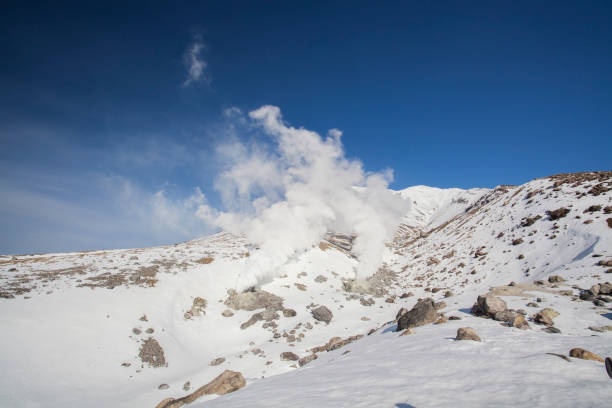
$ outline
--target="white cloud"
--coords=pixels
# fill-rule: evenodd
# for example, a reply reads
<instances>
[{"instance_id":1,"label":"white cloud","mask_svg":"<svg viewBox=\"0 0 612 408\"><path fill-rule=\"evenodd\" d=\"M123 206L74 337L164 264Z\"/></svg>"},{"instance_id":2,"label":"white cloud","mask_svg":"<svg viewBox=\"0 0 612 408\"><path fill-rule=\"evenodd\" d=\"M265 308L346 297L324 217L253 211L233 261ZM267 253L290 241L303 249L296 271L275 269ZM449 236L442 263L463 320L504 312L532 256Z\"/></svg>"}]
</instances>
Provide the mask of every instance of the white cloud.
<instances>
[{"instance_id":1,"label":"white cloud","mask_svg":"<svg viewBox=\"0 0 612 408\"><path fill-rule=\"evenodd\" d=\"M200 36L196 35L184 55L184 63L187 69L187 77L182 86L188 86L194 83L202 81L209 82L209 79L206 74L207 63L203 60L201 55L204 48L204 44Z\"/></svg>"}]
</instances>

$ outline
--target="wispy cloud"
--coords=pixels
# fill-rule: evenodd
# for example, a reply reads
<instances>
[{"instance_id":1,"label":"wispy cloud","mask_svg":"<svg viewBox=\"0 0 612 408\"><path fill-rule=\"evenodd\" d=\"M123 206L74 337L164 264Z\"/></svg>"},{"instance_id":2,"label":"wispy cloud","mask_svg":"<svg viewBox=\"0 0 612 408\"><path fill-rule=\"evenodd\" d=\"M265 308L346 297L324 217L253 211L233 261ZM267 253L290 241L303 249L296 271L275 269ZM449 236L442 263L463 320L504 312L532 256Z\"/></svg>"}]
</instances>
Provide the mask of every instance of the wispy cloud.
<instances>
[{"instance_id":1,"label":"wispy cloud","mask_svg":"<svg viewBox=\"0 0 612 408\"><path fill-rule=\"evenodd\" d=\"M202 55L205 45L200 35L195 35L193 40L187 49L184 56L184 62L187 69L187 77L183 84L186 87L198 82L204 81L205 82L211 82L206 72L207 62L203 60Z\"/></svg>"}]
</instances>

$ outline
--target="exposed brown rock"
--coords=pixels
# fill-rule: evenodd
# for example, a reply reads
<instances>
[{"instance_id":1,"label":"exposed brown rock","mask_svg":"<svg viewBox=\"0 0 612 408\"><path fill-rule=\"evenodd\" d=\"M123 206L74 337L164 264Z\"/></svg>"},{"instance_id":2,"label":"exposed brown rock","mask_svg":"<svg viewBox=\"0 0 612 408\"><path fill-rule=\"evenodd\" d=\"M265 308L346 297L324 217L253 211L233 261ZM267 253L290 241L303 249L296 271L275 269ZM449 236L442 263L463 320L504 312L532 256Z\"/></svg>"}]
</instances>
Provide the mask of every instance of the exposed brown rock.
<instances>
[{"instance_id":1,"label":"exposed brown rock","mask_svg":"<svg viewBox=\"0 0 612 408\"><path fill-rule=\"evenodd\" d=\"M455 340L466 340L481 341L481 339L473 328L469 327L463 327L465 328L460 328L457 330L457 334Z\"/></svg>"},{"instance_id":2,"label":"exposed brown rock","mask_svg":"<svg viewBox=\"0 0 612 408\"><path fill-rule=\"evenodd\" d=\"M199 388L192 393L184 397L176 399L169 398L161 402L155 408L178 408L183 406L183 405L191 403L202 396L213 394L222 395L233 392L245 386L246 382L240 372L226 370L209 383Z\"/></svg>"},{"instance_id":3,"label":"exposed brown rock","mask_svg":"<svg viewBox=\"0 0 612 408\"><path fill-rule=\"evenodd\" d=\"M167 366L163 349L155 339L151 337L147 338L149 339L144 340L139 352L139 357L143 362L148 364L152 367L162 367Z\"/></svg>"},{"instance_id":4,"label":"exposed brown rock","mask_svg":"<svg viewBox=\"0 0 612 408\"><path fill-rule=\"evenodd\" d=\"M420 326L434 322L438 319L439 315L435 307L434 300L428 297L417 302L415 306L409 311L402 315L398 321L397 331Z\"/></svg>"},{"instance_id":5,"label":"exposed brown rock","mask_svg":"<svg viewBox=\"0 0 612 408\"><path fill-rule=\"evenodd\" d=\"M604 362L604 359L600 356L584 349L580 348L574 348L569 351L570 358L571 357L578 358L586 360L591 360L600 362Z\"/></svg>"}]
</instances>

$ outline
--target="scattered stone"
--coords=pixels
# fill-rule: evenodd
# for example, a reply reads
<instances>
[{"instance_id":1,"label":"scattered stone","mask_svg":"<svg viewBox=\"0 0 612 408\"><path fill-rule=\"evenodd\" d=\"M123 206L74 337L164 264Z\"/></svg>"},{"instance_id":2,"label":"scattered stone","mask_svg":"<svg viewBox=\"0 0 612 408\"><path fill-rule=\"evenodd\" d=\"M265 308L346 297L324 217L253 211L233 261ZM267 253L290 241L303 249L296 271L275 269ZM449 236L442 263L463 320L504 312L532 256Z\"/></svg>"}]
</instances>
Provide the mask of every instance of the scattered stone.
<instances>
[{"instance_id":1,"label":"scattered stone","mask_svg":"<svg viewBox=\"0 0 612 408\"><path fill-rule=\"evenodd\" d=\"M595 306L604 307L606 306L606 303L600 299L596 299L592 301Z\"/></svg>"},{"instance_id":2,"label":"scattered stone","mask_svg":"<svg viewBox=\"0 0 612 408\"><path fill-rule=\"evenodd\" d=\"M605 283L603 283L599 284L599 293L601 294L608 295L612 295L612 284L611 284L607 282Z\"/></svg>"},{"instance_id":3,"label":"scattered stone","mask_svg":"<svg viewBox=\"0 0 612 408\"><path fill-rule=\"evenodd\" d=\"M226 309L222 312L222 316L226 317L230 317L234 316L233 310L232 312L230 309Z\"/></svg>"},{"instance_id":4,"label":"scattered stone","mask_svg":"<svg viewBox=\"0 0 612 408\"><path fill-rule=\"evenodd\" d=\"M560 334L561 332L561 330L553 326L548 326L542 329L542 330L549 333L554 334Z\"/></svg>"},{"instance_id":5,"label":"scattered stone","mask_svg":"<svg viewBox=\"0 0 612 408\"><path fill-rule=\"evenodd\" d=\"M333 314L327 307L323 306L319 306L311 311L312 315L316 320L325 322L325 323L329 324L333 317Z\"/></svg>"},{"instance_id":6,"label":"scattered stone","mask_svg":"<svg viewBox=\"0 0 612 408\"><path fill-rule=\"evenodd\" d=\"M478 296L477 301L473 306L471 312L478 316L483 316L481 315L492 317L498 312L506 311L506 303L502 299L490 294Z\"/></svg>"},{"instance_id":7,"label":"scattered stone","mask_svg":"<svg viewBox=\"0 0 612 408\"><path fill-rule=\"evenodd\" d=\"M159 403L155 408L178 408L184 405L189 404L204 395L208 395L213 394L222 395L233 392L245 386L246 382L240 372L226 370L209 383L199 388L191 394L181 398L176 399L170 398Z\"/></svg>"},{"instance_id":8,"label":"scattered stone","mask_svg":"<svg viewBox=\"0 0 612 408\"><path fill-rule=\"evenodd\" d=\"M294 309L283 309L283 316L286 317L292 317L296 316L297 313L296 312Z\"/></svg>"},{"instance_id":9,"label":"scattered stone","mask_svg":"<svg viewBox=\"0 0 612 408\"><path fill-rule=\"evenodd\" d=\"M372 298L367 298L361 297L360 300L361 305L366 306L371 306L375 304L375 300Z\"/></svg>"},{"instance_id":10,"label":"scattered stone","mask_svg":"<svg viewBox=\"0 0 612 408\"><path fill-rule=\"evenodd\" d=\"M294 286L298 289L302 291L306 291L307 290L307 286L303 284L299 283L294 283Z\"/></svg>"},{"instance_id":11,"label":"scattered stone","mask_svg":"<svg viewBox=\"0 0 612 408\"><path fill-rule=\"evenodd\" d=\"M299 356L292 352L282 352L280 355L281 360L284 361L297 361L299 360Z\"/></svg>"},{"instance_id":12,"label":"scattered stone","mask_svg":"<svg viewBox=\"0 0 612 408\"><path fill-rule=\"evenodd\" d=\"M530 302L525 305L528 307L538 307L540 306L536 303L534 302Z\"/></svg>"},{"instance_id":13,"label":"scattered stone","mask_svg":"<svg viewBox=\"0 0 612 408\"><path fill-rule=\"evenodd\" d=\"M388 303L394 303L395 301L395 297L390 297L386 299L385 302Z\"/></svg>"},{"instance_id":14,"label":"scattered stone","mask_svg":"<svg viewBox=\"0 0 612 408\"><path fill-rule=\"evenodd\" d=\"M416 333L410 328L408 328L404 330L400 335L401 336L410 335Z\"/></svg>"},{"instance_id":15,"label":"scattered stone","mask_svg":"<svg viewBox=\"0 0 612 408\"><path fill-rule=\"evenodd\" d=\"M206 308L207 304L207 300L200 297L196 297L193 301L193 303L190 310L189 310L184 314L184 318L188 320L194 317L206 314L204 310Z\"/></svg>"},{"instance_id":16,"label":"scattered stone","mask_svg":"<svg viewBox=\"0 0 612 408\"><path fill-rule=\"evenodd\" d=\"M163 349L161 347L155 338L150 337L144 341L139 351L139 357L143 363L146 363L155 368L167 366Z\"/></svg>"},{"instance_id":17,"label":"scattered stone","mask_svg":"<svg viewBox=\"0 0 612 408\"><path fill-rule=\"evenodd\" d=\"M517 317L517 313L508 310L504 310L504 311L497 312L493 317L494 320L504 322L508 322L512 320L512 321Z\"/></svg>"},{"instance_id":18,"label":"scattered stone","mask_svg":"<svg viewBox=\"0 0 612 408\"><path fill-rule=\"evenodd\" d=\"M454 296L454 295L453 291L449 290L448 290L444 293L444 297L447 298Z\"/></svg>"},{"instance_id":19,"label":"scattered stone","mask_svg":"<svg viewBox=\"0 0 612 408\"><path fill-rule=\"evenodd\" d=\"M158 387L159 390L164 390L169 388L169 385L164 383L162 385L161 383Z\"/></svg>"},{"instance_id":20,"label":"scattered stone","mask_svg":"<svg viewBox=\"0 0 612 408\"><path fill-rule=\"evenodd\" d=\"M318 358L317 354L314 354L314 353L300 359L299 358L298 363L300 367L305 365L309 363Z\"/></svg>"},{"instance_id":21,"label":"scattered stone","mask_svg":"<svg viewBox=\"0 0 612 408\"><path fill-rule=\"evenodd\" d=\"M595 296L590 290L585 290L587 291L582 291L579 296L580 299L584 301L590 301L594 300Z\"/></svg>"},{"instance_id":22,"label":"scattered stone","mask_svg":"<svg viewBox=\"0 0 612 408\"><path fill-rule=\"evenodd\" d=\"M223 357L218 357L220 358L216 358L209 363L210 366L217 366L223 363L226 359Z\"/></svg>"},{"instance_id":23,"label":"scattered stone","mask_svg":"<svg viewBox=\"0 0 612 408\"><path fill-rule=\"evenodd\" d=\"M473 328L469 327L463 327L465 328L460 328L457 330L457 334L455 340L466 340L481 341L481 339Z\"/></svg>"},{"instance_id":24,"label":"scattered stone","mask_svg":"<svg viewBox=\"0 0 612 408\"><path fill-rule=\"evenodd\" d=\"M511 244L514 246L518 245L524 242L522 238L516 238L518 239L514 239Z\"/></svg>"},{"instance_id":25,"label":"scattered stone","mask_svg":"<svg viewBox=\"0 0 612 408\"><path fill-rule=\"evenodd\" d=\"M435 307L434 300L428 297L417 302L415 306L409 311L403 314L398 321L397 331L420 326L434 322L438 319L439 315Z\"/></svg>"},{"instance_id":26,"label":"scattered stone","mask_svg":"<svg viewBox=\"0 0 612 408\"><path fill-rule=\"evenodd\" d=\"M600 362L604 362L604 359L598 355L584 349L580 348L574 348L569 351L569 356L571 357L578 358L586 360L591 360Z\"/></svg>"},{"instance_id":27,"label":"scattered stone","mask_svg":"<svg viewBox=\"0 0 612 408\"><path fill-rule=\"evenodd\" d=\"M271 293L261 290L252 289L239 294L231 288L228 292L229 298L223 303L227 306L235 310L242 310L251 311L262 308L265 308L277 310L281 310L282 308L283 299L280 297Z\"/></svg>"},{"instance_id":28,"label":"scattered stone","mask_svg":"<svg viewBox=\"0 0 612 408\"><path fill-rule=\"evenodd\" d=\"M570 211L569 209L565 208L561 208L551 211L546 211L546 213L551 221L552 221L565 217Z\"/></svg>"},{"instance_id":29,"label":"scattered stone","mask_svg":"<svg viewBox=\"0 0 612 408\"><path fill-rule=\"evenodd\" d=\"M192 388L191 387L190 381L188 381L184 383L183 388L184 391L188 391Z\"/></svg>"},{"instance_id":30,"label":"scattered stone","mask_svg":"<svg viewBox=\"0 0 612 408\"><path fill-rule=\"evenodd\" d=\"M604 326L592 326L588 327L589 329L593 331L598 332L612 331L612 326L608 325Z\"/></svg>"},{"instance_id":31,"label":"scattered stone","mask_svg":"<svg viewBox=\"0 0 612 408\"><path fill-rule=\"evenodd\" d=\"M612 360L610 357L606 357L605 362L605 367L608 375L612 380Z\"/></svg>"},{"instance_id":32,"label":"scattered stone","mask_svg":"<svg viewBox=\"0 0 612 408\"><path fill-rule=\"evenodd\" d=\"M364 321L368 321L372 319L369 318L364 316L359 320Z\"/></svg>"},{"instance_id":33,"label":"scattered stone","mask_svg":"<svg viewBox=\"0 0 612 408\"><path fill-rule=\"evenodd\" d=\"M120 365L123 367L130 367L131 365L131 363L129 362L125 362Z\"/></svg>"},{"instance_id":34,"label":"scattered stone","mask_svg":"<svg viewBox=\"0 0 612 408\"><path fill-rule=\"evenodd\" d=\"M512 319L507 321L507 322L510 327L514 327L522 330L526 330L530 328L529 324L523 316L519 314L519 315L514 316Z\"/></svg>"},{"instance_id":35,"label":"scattered stone","mask_svg":"<svg viewBox=\"0 0 612 408\"><path fill-rule=\"evenodd\" d=\"M457 316L450 316L448 319L452 321L459 320L461 320L461 317Z\"/></svg>"},{"instance_id":36,"label":"scattered stone","mask_svg":"<svg viewBox=\"0 0 612 408\"><path fill-rule=\"evenodd\" d=\"M139 320L142 321L147 322L148 320L147 316L146 315L142 315Z\"/></svg>"},{"instance_id":37,"label":"scattered stone","mask_svg":"<svg viewBox=\"0 0 612 408\"><path fill-rule=\"evenodd\" d=\"M567 356L561 354L553 353L547 353L545 354L556 356L563 359L568 362L572 362L571 361Z\"/></svg>"},{"instance_id":38,"label":"scattered stone","mask_svg":"<svg viewBox=\"0 0 612 408\"><path fill-rule=\"evenodd\" d=\"M154 333L154 329L152 328L147 328L145 332L148 334L152 334Z\"/></svg>"},{"instance_id":39,"label":"scattered stone","mask_svg":"<svg viewBox=\"0 0 612 408\"><path fill-rule=\"evenodd\" d=\"M407 293L403 293L400 297L402 299L414 296L412 292L405 292Z\"/></svg>"},{"instance_id":40,"label":"scattered stone","mask_svg":"<svg viewBox=\"0 0 612 408\"><path fill-rule=\"evenodd\" d=\"M314 353L317 353L325 351L327 352L338 349L354 341L358 340L364 336L360 334L360 335L351 336L344 339L339 338L341 337L332 337L326 344L312 348L310 351ZM377 329L371 329L375 331Z\"/></svg>"},{"instance_id":41,"label":"scattered stone","mask_svg":"<svg viewBox=\"0 0 612 408\"><path fill-rule=\"evenodd\" d=\"M446 308L447 306L447 305L444 301L434 302L434 306L436 310L440 310Z\"/></svg>"},{"instance_id":42,"label":"scattered stone","mask_svg":"<svg viewBox=\"0 0 612 408\"><path fill-rule=\"evenodd\" d=\"M142 333L142 331L138 328L133 328L132 331L135 335L138 335Z\"/></svg>"},{"instance_id":43,"label":"scattered stone","mask_svg":"<svg viewBox=\"0 0 612 408\"><path fill-rule=\"evenodd\" d=\"M548 277L548 282L551 283L558 283L565 282L566 280L560 276L558 275L552 275Z\"/></svg>"},{"instance_id":44,"label":"scattered stone","mask_svg":"<svg viewBox=\"0 0 612 408\"><path fill-rule=\"evenodd\" d=\"M327 279L326 277L322 275L318 275L314 280L318 283L322 283L327 281Z\"/></svg>"},{"instance_id":45,"label":"scattered stone","mask_svg":"<svg viewBox=\"0 0 612 408\"><path fill-rule=\"evenodd\" d=\"M546 309L543 309L534 316L534 320L536 323L543 324L550 326L554 326L553 319L559 315L559 313L553 309L548 308L544 308Z\"/></svg>"},{"instance_id":46,"label":"scattered stone","mask_svg":"<svg viewBox=\"0 0 612 408\"><path fill-rule=\"evenodd\" d=\"M409 311L406 308L402 307L398 312L396 315L395 320L396 321L398 321L402 315L403 315Z\"/></svg>"}]
</instances>

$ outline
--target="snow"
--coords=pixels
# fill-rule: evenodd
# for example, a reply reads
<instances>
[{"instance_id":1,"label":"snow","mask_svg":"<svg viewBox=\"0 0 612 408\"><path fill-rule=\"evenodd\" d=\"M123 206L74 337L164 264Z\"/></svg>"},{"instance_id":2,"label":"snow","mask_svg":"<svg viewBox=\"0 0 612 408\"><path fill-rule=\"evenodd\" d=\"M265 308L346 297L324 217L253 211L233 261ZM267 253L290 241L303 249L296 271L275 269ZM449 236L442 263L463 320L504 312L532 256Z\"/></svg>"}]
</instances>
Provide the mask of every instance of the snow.
<instances>
[{"instance_id":1,"label":"snow","mask_svg":"<svg viewBox=\"0 0 612 408\"><path fill-rule=\"evenodd\" d=\"M606 406L612 395L612 388L602 363L573 359L569 362L546 353L568 354L569 349L579 346L604 357L612 355L612 332L593 332L587 327L612 325L612 310L559 293L564 289L578 296L579 290L610 279L598 261L612 259L612 229L607 226L603 210L590 214L583 211L592 205L612 206L611 193L579 196L597 182L554 187L550 179L537 179L523 186L464 190L416 186L397 192L413 204L394 243L386 248L384 268L397 274L395 282L387 284L388 293L367 307L343 289L343 281L353 278L359 261L343 250L316 246L292 257L279 276L260 287L283 298L285 307L294 309L298 315L276 320L278 334L294 330L305 337L290 343L257 323L242 331L239 326L257 311L234 311L233 317L223 317L228 289L234 289L256 248L242 238L223 233L185 243L154 248L24 256L0 256L0 291L21 286L32 290L0 301L0 359L4 371L0 379L0 406L21 407L54 406L121 407L154 406L165 398L186 395L182 385L189 380L194 390L228 369L242 372L248 386L230 395L202 397L191 406L390 406ZM532 322L528 331L502 326L500 322L473 316L468 312L478 295L511 282L530 284L556 274L568 280L556 286L537 285L515 296L502 296L510 308L523 309L530 315L547 306L561 313L554 321L561 334L549 334ZM399 337L392 321L400 307L411 308L420 296L446 301L445 315L460 316L461 320L415 328L415 334ZM318 353L318 359L300 368L293 362L280 360L280 352L291 351L303 357L335 336L343 338L360 334L365 336L335 351ZM147 337L154 337L163 348L168 366L156 369L140 363L137 350ZM78 287L106 274L126 274L127 284L105 287ZM158 266L154 286L131 282L129 276L144 267ZM310 314L311 305L325 305L335 314L329 325L315 321ZM185 320L184 315L197 295L209 301L204 315ZM458 327L473 327L484 341L454 341ZM566 217L550 222L545 212L562 207L572 209ZM411 291L415 295L388 303L385 298ZM527 228L520 225L523 217L542 216ZM227 360L217 367L208 363L219 356ZM538 309L525 306L540 297ZM210 264L197 262L206 256L214 259ZM162 383L170 384L167 390L156 389ZM319 274L328 279L324 282L314 281ZM527 200L527 192L542 190ZM447 288L455 295L444 299ZM305 292L293 284L305 284ZM511 245L519 237L523 243ZM479 249L487 255L475 255Z\"/></svg>"}]
</instances>

